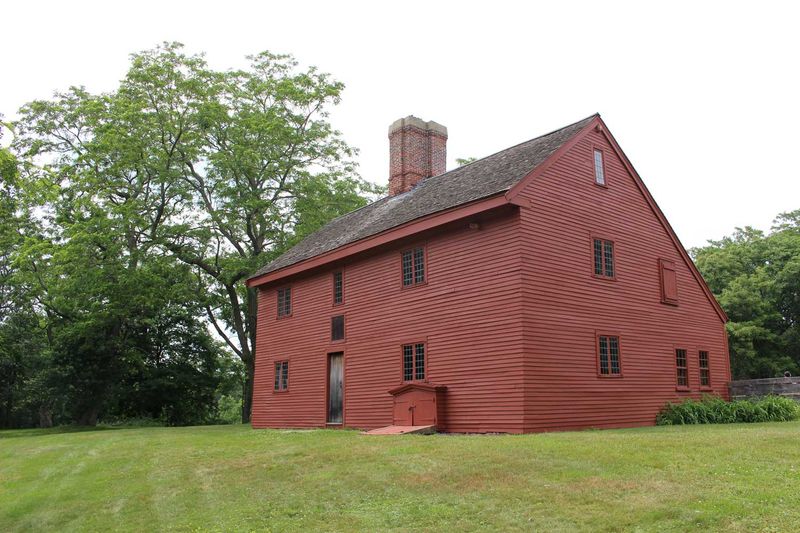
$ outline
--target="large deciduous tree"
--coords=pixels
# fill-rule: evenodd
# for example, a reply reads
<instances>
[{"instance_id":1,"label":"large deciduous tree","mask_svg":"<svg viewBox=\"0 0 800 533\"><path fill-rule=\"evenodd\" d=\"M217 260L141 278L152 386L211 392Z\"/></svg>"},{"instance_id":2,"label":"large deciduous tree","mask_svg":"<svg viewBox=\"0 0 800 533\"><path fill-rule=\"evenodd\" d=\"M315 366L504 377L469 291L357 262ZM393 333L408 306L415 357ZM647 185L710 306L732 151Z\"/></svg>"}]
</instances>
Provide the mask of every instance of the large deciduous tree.
<instances>
[{"instance_id":1,"label":"large deciduous tree","mask_svg":"<svg viewBox=\"0 0 800 533\"><path fill-rule=\"evenodd\" d=\"M328 110L339 101L343 85L313 68L301 69L292 57L264 52L251 57L247 69L222 71L211 69L202 56L185 54L180 43L169 43L132 56L130 69L116 91L98 96L76 87L48 101L35 101L23 108L15 148L22 159L39 163L26 166L25 176L32 189L49 199L49 243L71 243L71 252L90 262L95 255L100 259L94 273L72 272L86 284L95 284L104 291L116 292L109 280L137 278L147 258L164 256L192 270L196 300L215 331L242 361L246 370L242 418L249 421L253 382L257 292L244 286L243 280L281 251L331 218L361 206L377 190L356 176L352 159L354 152L328 122ZM44 247L29 249L31 278L36 280L35 270L58 254ZM127 356L111 343L102 350L109 360L98 361L100 372L114 372L114 361ZM69 300L53 301L54 291L42 290L42 305L54 314L64 313ZM96 323L91 335L102 335L107 343L119 333L119 322ZM95 242L100 234L118 236L111 242ZM102 340L98 337L86 337L82 345Z\"/></svg>"}]
</instances>

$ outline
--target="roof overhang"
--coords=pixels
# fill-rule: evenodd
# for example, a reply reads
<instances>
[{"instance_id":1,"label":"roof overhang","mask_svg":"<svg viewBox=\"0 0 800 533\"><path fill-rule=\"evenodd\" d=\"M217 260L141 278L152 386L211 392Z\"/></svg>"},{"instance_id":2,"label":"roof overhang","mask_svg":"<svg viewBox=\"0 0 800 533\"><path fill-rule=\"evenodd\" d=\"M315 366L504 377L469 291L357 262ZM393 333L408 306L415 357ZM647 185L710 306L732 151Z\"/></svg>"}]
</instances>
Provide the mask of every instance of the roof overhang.
<instances>
[{"instance_id":1,"label":"roof overhang","mask_svg":"<svg viewBox=\"0 0 800 533\"><path fill-rule=\"evenodd\" d=\"M246 283L248 287L255 287L278 281L284 278L296 275L341 260L391 242L412 236L416 234L491 210L514 203L507 198L505 192L501 193L429 215L362 239L300 262L248 279Z\"/></svg>"},{"instance_id":2,"label":"roof overhang","mask_svg":"<svg viewBox=\"0 0 800 533\"><path fill-rule=\"evenodd\" d=\"M441 392L446 391L447 387L443 385L438 385L425 382L409 382L389 390L388 393L395 396L402 393L412 390L418 390L428 392Z\"/></svg>"}]
</instances>

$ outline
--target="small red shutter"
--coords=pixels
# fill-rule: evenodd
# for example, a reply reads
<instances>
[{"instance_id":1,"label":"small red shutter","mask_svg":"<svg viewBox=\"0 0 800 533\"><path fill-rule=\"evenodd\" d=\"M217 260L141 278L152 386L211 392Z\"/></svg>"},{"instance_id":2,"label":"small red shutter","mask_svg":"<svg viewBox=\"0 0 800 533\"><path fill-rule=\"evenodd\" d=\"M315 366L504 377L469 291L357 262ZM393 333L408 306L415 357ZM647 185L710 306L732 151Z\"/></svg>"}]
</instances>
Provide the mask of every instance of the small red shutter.
<instances>
[{"instance_id":1,"label":"small red shutter","mask_svg":"<svg viewBox=\"0 0 800 533\"><path fill-rule=\"evenodd\" d=\"M661 286L662 302L674 305L678 303L677 280L674 261L662 260L660 262L660 270Z\"/></svg>"}]
</instances>

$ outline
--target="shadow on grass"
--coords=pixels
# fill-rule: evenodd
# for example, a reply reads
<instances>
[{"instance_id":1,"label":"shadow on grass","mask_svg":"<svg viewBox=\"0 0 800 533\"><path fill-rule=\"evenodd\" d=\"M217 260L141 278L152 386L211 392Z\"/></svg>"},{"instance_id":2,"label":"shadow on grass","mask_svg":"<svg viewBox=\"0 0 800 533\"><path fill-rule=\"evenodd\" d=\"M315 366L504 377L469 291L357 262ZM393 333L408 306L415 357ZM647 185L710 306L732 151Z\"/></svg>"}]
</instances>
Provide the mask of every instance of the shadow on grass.
<instances>
[{"instance_id":1,"label":"shadow on grass","mask_svg":"<svg viewBox=\"0 0 800 533\"><path fill-rule=\"evenodd\" d=\"M39 436L59 434L72 433L92 432L125 429L125 427L115 427L99 425L94 427L86 426L80 426L67 425L50 428L33 428L5 430L0 430L0 439Z\"/></svg>"}]
</instances>

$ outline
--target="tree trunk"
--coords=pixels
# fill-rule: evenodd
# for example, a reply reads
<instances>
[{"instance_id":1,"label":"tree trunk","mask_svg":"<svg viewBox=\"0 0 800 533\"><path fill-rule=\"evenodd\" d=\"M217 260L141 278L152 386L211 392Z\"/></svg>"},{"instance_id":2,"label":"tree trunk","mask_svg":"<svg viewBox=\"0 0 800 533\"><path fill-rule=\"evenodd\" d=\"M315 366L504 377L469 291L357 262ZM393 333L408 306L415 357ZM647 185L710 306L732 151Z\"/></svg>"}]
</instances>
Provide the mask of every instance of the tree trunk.
<instances>
[{"instance_id":1,"label":"tree trunk","mask_svg":"<svg viewBox=\"0 0 800 533\"><path fill-rule=\"evenodd\" d=\"M258 288L247 288L246 297L246 308L247 340L249 344L248 350L243 350L243 353L248 353L249 357L245 362L245 382L243 386L242 417L242 423L248 423L251 421L254 381L256 334L258 307Z\"/></svg>"},{"instance_id":2,"label":"tree trunk","mask_svg":"<svg viewBox=\"0 0 800 533\"><path fill-rule=\"evenodd\" d=\"M242 423L251 423L252 400L254 383L254 361L252 357L245 365L246 373L243 385L242 410Z\"/></svg>"},{"instance_id":3,"label":"tree trunk","mask_svg":"<svg viewBox=\"0 0 800 533\"><path fill-rule=\"evenodd\" d=\"M38 410L39 420L39 428L49 428L53 426L52 416L52 412L49 406L41 405Z\"/></svg>"},{"instance_id":4,"label":"tree trunk","mask_svg":"<svg viewBox=\"0 0 800 533\"><path fill-rule=\"evenodd\" d=\"M12 414L14 401L13 398L13 382L16 376L14 376L11 381L11 386L9 387L8 398L7 396L6 406L3 414L2 421L0 421L0 427L5 428L11 428L12 424Z\"/></svg>"},{"instance_id":5,"label":"tree trunk","mask_svg":"<svg viewBox=\"0 0 800 533\"><path fill-rule=\"evenodd\" d=\"M0 422L0 428L10 428L12 423L11 420L11 414L13 406L12 396L9 393L9 397L6 403L5 409L3 413L2 419Z\"/></svg>"},{"instance_id":6,"label":"tree trunk","mask_svg":"<svg viewBox=\"0 0 800 533\"><path fill-rule=\"evenodd\" d=\"M76 423L80 426L96 426L99 412L99 408L97 406L93 406L89 408L82 411Z\"/></svg>"}]
</instances>

